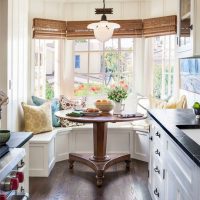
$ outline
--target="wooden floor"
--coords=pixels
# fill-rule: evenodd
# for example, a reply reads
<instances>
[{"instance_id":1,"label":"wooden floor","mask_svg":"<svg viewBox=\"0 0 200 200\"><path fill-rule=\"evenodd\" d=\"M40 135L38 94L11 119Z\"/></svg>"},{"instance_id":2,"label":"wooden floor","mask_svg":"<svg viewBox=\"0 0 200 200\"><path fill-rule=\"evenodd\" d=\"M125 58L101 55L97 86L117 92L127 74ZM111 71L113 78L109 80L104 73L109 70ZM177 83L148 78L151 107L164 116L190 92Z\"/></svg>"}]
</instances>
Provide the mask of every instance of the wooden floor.
<instances>
[{"instance_id":1,"label":"wooden floor","mask_svg":"<svg viewBox=\"0 0 200 200\"><path fill-rule=\"evenodd\" d=\"M75 163L73 171L68 169L68 162L64 161L57 163L48 178L30 178L30 192L31 200L151 200L150 194L149 194L147 186L147 163L141 162L142 161L132 160L130 171L126 171L125 163L120 163L109 168L106 173L103 185L101 188L96 187L96 181L94 173L91 169L79 163Z\"/></svg>"}]
</instances>

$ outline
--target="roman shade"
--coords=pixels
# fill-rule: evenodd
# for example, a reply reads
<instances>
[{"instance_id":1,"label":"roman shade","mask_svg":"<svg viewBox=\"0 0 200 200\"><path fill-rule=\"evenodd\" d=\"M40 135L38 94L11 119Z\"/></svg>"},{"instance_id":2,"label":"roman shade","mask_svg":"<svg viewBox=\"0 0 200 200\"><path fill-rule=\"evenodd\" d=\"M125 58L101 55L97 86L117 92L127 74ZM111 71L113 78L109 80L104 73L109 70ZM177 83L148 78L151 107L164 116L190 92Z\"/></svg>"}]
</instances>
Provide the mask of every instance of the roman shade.
<instances>
[{"instance_id":1,"label":"roman shade","mask_svg":"<svg viewBox=\"0 0 200 200\"><path fill-rule=\"evenodd\" d=\"M66 23L67 22L58 20L44 19L37 18L33 19L33 38L46 39L57 39L66 38Z\"/></svg>"},{"instance_id":2,"label":"roman shade","mask_svg":"<svg viewBox=\"0 0 200 200\"><path fill-rule=\"evenodd\" d=\"M174 14L173 16L160 17L156 18L144 19L143 22L143 36L146 37L152 37L166 35L176 34L177 30L177 18Z\"/></svg>"},{"instance_id":3,"label":"roman shade","mask_svg":"<svg viewBox=\"0 0 200 200\"><path fill-rule=\"evenodd\" d=\"M159 36L163 35L176 34L177 28L177 17L174 15L170 16L155 18L140 20L142 19L130 20L117 20L109 21L120 24L120 28L114 31L113 37L150 37ZM45 19L35 18L33 21L33 38L46 39L58 39L65 38L69 39L88 38L94 38L94 34L92 30L87 29L88 24L98 21L65 21Z\"/></svg>"}]
</instances>

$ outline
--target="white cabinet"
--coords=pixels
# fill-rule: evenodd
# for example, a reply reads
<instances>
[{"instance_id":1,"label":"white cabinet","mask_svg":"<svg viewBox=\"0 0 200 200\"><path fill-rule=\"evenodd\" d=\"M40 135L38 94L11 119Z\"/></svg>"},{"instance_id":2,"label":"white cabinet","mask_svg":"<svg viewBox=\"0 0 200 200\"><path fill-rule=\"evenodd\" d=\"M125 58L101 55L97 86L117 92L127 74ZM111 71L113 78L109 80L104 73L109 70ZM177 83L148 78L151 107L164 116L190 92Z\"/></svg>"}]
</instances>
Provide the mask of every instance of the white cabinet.
<instances>
[{"instance_id":1,"label":"white cabinet","mask_svg":"<svg viewBox=\"0 0 200 200\"><path fill-rule=\"evenodd\" d=\"M188 56L193 56L200 55L200 46L199 42L200 38L200 15L199 11L200 7L200 1L198 0L179 0L178 21L177 35L177 39L178 53L183 53ZM181 56L179 55L179 57L183 57Z\"/></svg>"},{"instance_id":2,"label":"white cabinet","mask_svg":"<svg viewBox=\"0 0 200 200\"><path fill-rule=\"evenodd\" d=\"M156 122L152 120L151 122L150 137L150 151L149 174L149 190L153 199L155 200L159 199L164 200L199 200L200 198L198 192L200 188L196 186L199 185L200 173L200 169L183 151L168 135Z\"/></svg>"}]
</instances>

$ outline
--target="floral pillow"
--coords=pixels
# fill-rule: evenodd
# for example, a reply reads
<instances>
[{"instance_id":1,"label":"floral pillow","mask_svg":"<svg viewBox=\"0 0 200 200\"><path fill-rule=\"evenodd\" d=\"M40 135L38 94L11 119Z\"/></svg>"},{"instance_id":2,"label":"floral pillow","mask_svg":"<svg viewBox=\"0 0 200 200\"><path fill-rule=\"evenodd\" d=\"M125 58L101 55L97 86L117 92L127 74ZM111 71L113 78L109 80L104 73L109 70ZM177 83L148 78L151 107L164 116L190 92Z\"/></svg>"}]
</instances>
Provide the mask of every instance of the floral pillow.
<instances>
[{"instance_id":1,"label":"floral pillow","mask_svg":"<svg viewBox=\"0 0 200 200\"><path fill-rule=\"evenodd\" d=\"M60 97L60 105L62 110L65 110L78 108L82 108L86 107L86 98L82 97L84 98L78 99L70 99L62 95Z\"/></svg>"},{"instance_id":2,"label":"floral pillow","mask_svg":"<svg viewBox=\"0 0 200 200\"><path fill-rule=\"evenodd\" d=\"M79 109L86 107L86 98L76 99L70 99L62 95L60 97L60 104L61 110ZM68 119L65 119L61 118L60 121L62 127L67 127L80 126L85 124L82 123L73 122L66 120Z\"/></svg>"}]
</instances>

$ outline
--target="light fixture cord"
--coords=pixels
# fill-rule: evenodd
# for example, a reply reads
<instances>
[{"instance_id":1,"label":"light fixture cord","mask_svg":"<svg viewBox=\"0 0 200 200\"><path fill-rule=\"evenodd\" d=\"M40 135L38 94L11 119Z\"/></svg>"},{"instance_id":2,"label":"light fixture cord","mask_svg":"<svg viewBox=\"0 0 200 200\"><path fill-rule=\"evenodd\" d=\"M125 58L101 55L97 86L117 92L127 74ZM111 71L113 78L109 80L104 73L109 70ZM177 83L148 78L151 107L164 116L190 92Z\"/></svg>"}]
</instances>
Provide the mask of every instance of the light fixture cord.
<instances>
[{"instance_id":1,"label":"light fixture cord","mask_svg":"<svg viewBox=\"0 0 200 200\"><path fill-rule=\"evenodd\" d=\"M103 8L105 11L105 0L103 0Z\"/></svg>"}]
</instances>

